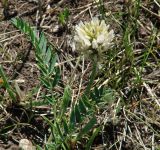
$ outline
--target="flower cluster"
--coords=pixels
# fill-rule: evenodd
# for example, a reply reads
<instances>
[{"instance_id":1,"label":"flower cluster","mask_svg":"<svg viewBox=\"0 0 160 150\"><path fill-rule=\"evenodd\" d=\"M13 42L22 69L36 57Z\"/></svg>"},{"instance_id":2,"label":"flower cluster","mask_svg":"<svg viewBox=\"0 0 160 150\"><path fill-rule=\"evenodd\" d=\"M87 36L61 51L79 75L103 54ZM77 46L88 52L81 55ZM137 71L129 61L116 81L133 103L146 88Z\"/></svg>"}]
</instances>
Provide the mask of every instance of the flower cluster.
<instances>
[{"instance_id":1,"label":"flower cluster","mask_svg":"<svg viewBox=\"0 0 160 150\"><path fill-rule=\"evenodd\" d=\"M114 37L114 33L113 30L110 30L109 32L109 25L106 25L104 20L99 20L98 18L94 18L89 22L81 22L77 25L75 27L75 33L73 42L72 47L73 50L76 50L81 53L88 57L92 57L91 58L95 57L100 58L107 49L112 45L112 41Z\"/></svg>"}]
</instances>

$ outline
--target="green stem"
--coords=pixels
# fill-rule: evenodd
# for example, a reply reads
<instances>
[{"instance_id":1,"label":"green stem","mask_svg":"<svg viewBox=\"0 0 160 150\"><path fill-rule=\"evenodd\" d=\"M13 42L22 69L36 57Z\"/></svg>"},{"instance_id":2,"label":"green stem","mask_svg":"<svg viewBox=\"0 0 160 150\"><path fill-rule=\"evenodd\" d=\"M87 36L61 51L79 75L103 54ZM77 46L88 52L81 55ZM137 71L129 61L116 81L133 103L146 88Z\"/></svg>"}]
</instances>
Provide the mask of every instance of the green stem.
<instances>
[{"instance_id":1,"label":"green stem","mask_svg":"<svg viewBox=\"0 0 160 150\"><path fill-rule=\"evenodd\" d=\"M92 72L90 78L90 80L88 84L84 94L87 96L89 96L90 95L90 91L93 84L94 80L96 76L97 66L97 61L93 61L93 67Z\"/></svg>"}]
</instances>

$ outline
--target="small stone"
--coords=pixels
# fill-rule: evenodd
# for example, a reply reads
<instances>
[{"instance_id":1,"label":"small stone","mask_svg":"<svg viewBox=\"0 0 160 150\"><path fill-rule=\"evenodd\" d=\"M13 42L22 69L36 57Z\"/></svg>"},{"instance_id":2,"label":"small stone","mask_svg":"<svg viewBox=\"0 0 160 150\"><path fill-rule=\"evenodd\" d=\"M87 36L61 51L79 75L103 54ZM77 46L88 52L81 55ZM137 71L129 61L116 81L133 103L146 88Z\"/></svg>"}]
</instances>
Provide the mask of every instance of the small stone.
<instances>
[{"instance_id":1,"label":"small stone","mask_svg":"<svg viewBox=\"0 0 160 150\"><path fill-rule=\"evenodd\" d=\"M27 139L21 139L19 142L19 148L22 150L35 150L35 149L32 144L31 141L30 141Z\"/></svg>"}]
</instances>

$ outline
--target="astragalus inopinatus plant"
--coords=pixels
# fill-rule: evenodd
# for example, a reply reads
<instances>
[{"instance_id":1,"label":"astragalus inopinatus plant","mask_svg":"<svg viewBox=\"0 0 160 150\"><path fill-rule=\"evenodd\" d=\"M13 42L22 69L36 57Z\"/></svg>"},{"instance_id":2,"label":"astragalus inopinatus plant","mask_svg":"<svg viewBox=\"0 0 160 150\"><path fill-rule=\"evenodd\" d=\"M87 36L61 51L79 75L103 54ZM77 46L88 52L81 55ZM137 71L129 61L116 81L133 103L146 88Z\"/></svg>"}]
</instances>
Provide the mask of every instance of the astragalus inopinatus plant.
<instances>
[{"instance_id":1,"label":"astragalus inopinatus plant","mask_svg":"<svg viewBox=\"0 0 160 150\"><path fill-rule=\"evenodd\" d=\"M100 20L96 17L95 17L89 22L82 22L82 21L77 25L75 27L75 32L73 41L72 45L72 49L84 55L85 57L90 58L94 60L101 61L104 55L103 54L111 47L114 36L115 38L114 32L113 30L109 30L109 25L106 25L105 21L104 20Z\"/></svg>"}]
</instances>

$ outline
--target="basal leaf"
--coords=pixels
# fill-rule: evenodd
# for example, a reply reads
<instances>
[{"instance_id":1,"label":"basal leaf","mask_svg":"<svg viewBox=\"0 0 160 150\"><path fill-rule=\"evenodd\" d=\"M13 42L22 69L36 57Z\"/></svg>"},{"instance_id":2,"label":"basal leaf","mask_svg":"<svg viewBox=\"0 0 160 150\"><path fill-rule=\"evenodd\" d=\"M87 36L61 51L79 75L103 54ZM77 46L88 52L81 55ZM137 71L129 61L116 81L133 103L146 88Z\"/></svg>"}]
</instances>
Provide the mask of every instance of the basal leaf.
<instances>
[{"instance_id":1,"label":"basal leaf","mask_svg":"<svg viewBox=\"0 0 160 150\"><path fill-rule=\"evenodd\" d=\"M49 67L50 60L52 56L52 53L50 47L49 47L46 52L44 60L44 63Z\"/></svg>"},{"instance_id":2,"label":"basal leaf","mask_svg":"<svg viewBox=\"0 0 160 150\"><path fill-rule=\"evenodd\" d=\"M61 116L63 116L63 115L67 110L68 107L71 100L71 90L69 86L65 86L67 87L64 89L63 100L62 98L63 103L62 101L61 112ZM74 120L71 116L71 121L72 119L71 123L73 121L74 123L73 119ZM73 114L70 116L74 115L74 111L70 114Z\"/></svg>"},{"instance_id":3,"label":"basal leaf","mask_svg":"<svg viewBox=\"0 0 160 150\"><path fill-rule=\"evenodd\" d=\"M79 133L80 134L78 134L76 139L78 140L82 138L83 135L88 133L93 127L95 125L97 121L95 116L91 119L90 120Z\"/></svg>"},{"instance_id":4,"label":"basal leaf","mask_svg":"<svg viewBox=\"0 0 160 150\"><path fill-rule=\"evenodd\" d=\"M81 113L82 114L86 114L87 110L84 103L83 102L81 98L79 101L79 109Z\"/></svg>"},{"instance_id":5,"label":"basal leaf","mask_svg":"<svg viewBox=\"0 0 160 150\"><path fill-rule=\"evenodd\" d=\"M54 88L57 84L60 79L60 69L58 68L56 68L56 73L54 77L54 79L52 83L52 88Z\"/></svg>"},{"instance_id":6,"label":"basal leaf","mask_svg":"<svg viewBox=\"0 0 160 150\"><path fill-rule=\"evenodd\" d=\"M82 100L84 104L86 107L91 108L92 107L91 103L88 98L87 96L83 95Z\"/></svg>"},{"instance_id":7,"label":"basal leaf","mask_svg":"<svg viewBox=\"0 0 160 150\"><path fill-rule=\"evenodd\" d=\"M42 55L45 55L47 48L47 39L45 37L43 31L40 36L39 43L39 47L41 50Z\"/></svg>"},{"instance_id":8,"label":"basal leaf","mask_svg":"<svg viewBox=\"0 0 160 150\"><path fill-rule=\"evenodd\" d=\"M70 120L69 125L70 123L69 127L72 129L74 129L76 124L76 122L75 109L73 107L70 115Z\"/></svg>"},{"instance_id":9,"label":"basal leaf","mask_svg":"<svg viewBox=\"0 0 160 150\"><path fill-rule=\"evenodd\" d=\"M98 134L101 129L101 127L99 127L95 129L92 135L89 139L89 140L85 147L86 147L85 150L87 150L91 149L91 146L95 138Z\"/></svg>"},{"instance_id":10,"label":"basal leaf","mask_svg":"<svg viewBox=\"0 0 160 150\"><path fill-rule=\"evenodd\" d=\"M75 105L75 111L76 121L77 123L81 122L81 116L80 111L78 105Z\"/></svg>"},{"instance_id":11,"label":"basal leaf","mask_svg":"<svg viewBox=\"0 0 160 150\"><path fill-rule=\"evenodd\" d=\"M67 134L69 133L69 130L68 125L66 119L63 118L62 122L63 124L64 133Z\"/></svg>"},{"instance_id":12,"label":"basal leaf","mask_svg":"<svg viewBox=\"0 0 160 150\"><path fill-rule=\"evenodd\" d=\"M57 60L57 55L55 54L53 55L52 55L49 66L49 71L50 73L54 72L55 64Z\"/></svg>"}]
</instances>

